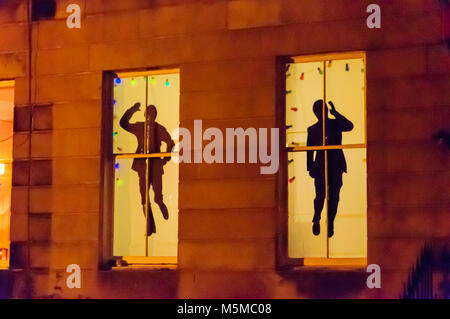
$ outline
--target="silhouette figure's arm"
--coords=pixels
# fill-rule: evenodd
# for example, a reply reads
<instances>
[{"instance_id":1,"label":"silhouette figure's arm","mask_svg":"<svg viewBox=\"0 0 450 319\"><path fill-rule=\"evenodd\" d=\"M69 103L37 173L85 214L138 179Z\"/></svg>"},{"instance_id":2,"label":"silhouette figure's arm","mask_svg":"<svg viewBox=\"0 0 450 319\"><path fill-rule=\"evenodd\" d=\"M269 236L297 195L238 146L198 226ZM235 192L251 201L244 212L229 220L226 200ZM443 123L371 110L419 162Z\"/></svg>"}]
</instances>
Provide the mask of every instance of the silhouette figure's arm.
<instances>
[{"instance_id":1,"label":"silhouette figure's arm","mask_svg":"<svg viewBox=\"0 0 450 319\"><path fill-rule=\"evenodd\" d=\"M119 125L125 130L131 133L133 133L138 129L137 124L133 124L129 122L134 113L138 112L139 111L140 103L137 103L134 105L126 111L120 120Z\"/></svg>"},{"instance_id":2,"label":"silhouette figure's arm","mask_svg":"<svg viewBox=\"0 0 450 319\"><path fill-rule=\"evenodd\" d=\"M351 131L354 127L353 123L341 114L336 110L334 105L330 100L329 103L331 107L330 114L332 114L335 118L339 128L342 131Z\"/></svg>"}]
</instances>

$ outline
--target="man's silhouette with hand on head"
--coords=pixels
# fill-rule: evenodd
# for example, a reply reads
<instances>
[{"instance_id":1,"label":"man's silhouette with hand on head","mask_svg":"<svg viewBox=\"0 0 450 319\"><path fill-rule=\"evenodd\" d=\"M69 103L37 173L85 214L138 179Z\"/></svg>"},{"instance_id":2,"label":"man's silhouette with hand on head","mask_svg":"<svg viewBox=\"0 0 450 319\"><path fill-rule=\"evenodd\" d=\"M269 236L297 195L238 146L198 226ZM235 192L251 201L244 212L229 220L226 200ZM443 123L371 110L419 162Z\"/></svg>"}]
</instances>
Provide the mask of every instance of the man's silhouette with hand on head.
<instances>
[{"instance_id":1,"label":"man's silhouette with hand on head","mask_svg":"<svg viewBox=\"0 0 450 319\"><path fill-rule=\"evenodd\" d=\"M342 145L342 132L351 131L353 128L353 123L336 111L334 104L329 100L330 112L336 119L328 119L328 107L323 105L323 100L317 100L313 106L313 111L319 121L308 128L307 142L307 146L318 146L323 145L323 118L325 118L325 145ZM339 195L342 184L342 174L347 171L346 160L342 149L327 150L328 194L328 237L332 237L334 233L334 220L336 216L339 199ZM324 151L313 151L307 151L307 169L310 176L314 179L316 195L314 202L313 234L317 236L320 234L320 221L326 195L325 182L325 158ZM325 116L323 116L323 110L325 110Z\"/></svg>"},{"instance_id":2,"label":"man's silhouette with hand on head","mask_svg":"<svg viewBox=\"0 0 450 319\"><path fill-rule=\"evenodd\" d=\"M136 103L131 108L126 111L120 120L120 126L125 130L135 135L138 142L136 153L140 154L144 153L145 132L147 131L147 143L148 153L160 153L161 142L165 142L167 146L167 152L171 152L175 144L170 135L164 127L155 121L157 115L157 111L154 105L147 106L146 113L147 122L141 122L131 123L129 122L134 113L140 110L140 103ZM171 159L170 158L149 158L148 181L148 186L152 185L153 191L155 196L154 201L159 206L163 216L166 221L169 217L168 209L163 201L162 188L162 176L164 173L163 166ZM146 215L145 209L146 197L147 196L148 207L147 230L147 234L149 237L152 233L156 233L156 228L149 200L149 195L146 191L146 159L133 159L132 169L138 173L139 179L139 185L141 197L141 202L143 206L144 216Z\"/></svg>"}]
</instances>

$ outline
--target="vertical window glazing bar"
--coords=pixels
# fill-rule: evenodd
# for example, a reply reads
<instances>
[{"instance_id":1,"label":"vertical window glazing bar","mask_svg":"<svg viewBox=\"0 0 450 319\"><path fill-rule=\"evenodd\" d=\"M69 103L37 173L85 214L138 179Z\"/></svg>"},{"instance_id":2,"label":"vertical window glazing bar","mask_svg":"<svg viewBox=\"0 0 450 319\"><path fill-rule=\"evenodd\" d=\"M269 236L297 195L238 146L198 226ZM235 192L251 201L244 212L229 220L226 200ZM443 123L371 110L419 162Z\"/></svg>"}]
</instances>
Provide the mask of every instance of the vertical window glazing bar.
<instances>
[{"instance_id":1,"label":"vertical window glazing bar","mask_svg":"<svg viewBox=\"0 0 450 319\"><path fill-rule=\"evenodd\" d=\"M324 166L325 172L324 177L325 175L325 203L324 207L326 214L322 214L326 216L325 222L326 236L326 258L329 258L329 248L328 225L328 218L329 220L328 211L328 205L329 207L328 200L328 151L324 149L324 161L325 165ZM326 121L327 117L325 112L327 111L326 92L326 74L327 76L326 60L323 60L323 106L322 115L323 121L322 130L323 134L322 139L324 147L326 144Z\"/></svg>"},{"instance_id":2,"label":"vertical window glazing bar","mask_svg":"<svg viewBox=\"0 0 450 319\"><path fill-rule=\"evenodd\" d=\"M150 160L146 159L146 168L145 175L146 173L145 180L146 180L145 187L145 225L146 229L145 234L145 256L148 257L148 235L149 210L149 161ZM149 147L148 143L149 139L148 118L147 110L148 100L148 75L145 78L146 87L145 100L145 105L143 106L145 109L145 114L144 143L144 153L147 154L149 153Z\"/></svg>"}]
</instances>

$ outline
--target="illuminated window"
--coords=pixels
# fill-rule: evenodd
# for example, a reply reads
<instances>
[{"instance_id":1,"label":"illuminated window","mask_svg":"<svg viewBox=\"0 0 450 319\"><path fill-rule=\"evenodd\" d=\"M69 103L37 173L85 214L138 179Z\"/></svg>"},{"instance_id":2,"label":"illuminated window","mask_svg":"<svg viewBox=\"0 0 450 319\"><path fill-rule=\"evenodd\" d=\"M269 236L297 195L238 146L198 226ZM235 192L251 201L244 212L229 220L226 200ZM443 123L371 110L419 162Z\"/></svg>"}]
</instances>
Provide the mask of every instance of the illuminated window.
<instances>
[{"instance_id":1,"label":"illuminated window","mask_svg":"<svg viewBox=\"0 0 450 319\"><path fill-rule=\"evenodd\" d=\"M178 68L145 72L117 73L114 78L110 79L113 83L113 99L111 103L113 122L110 132L112 139L111 148L113 159L111 163L114 171L113 190L114 201L113 214L113 242L112 247L113 255L121 265L150 264L173 266L177 263L178 229L178 165L170 155L175 142L171 135L174 129L179 128L179 104L180 80Z\"/></svg>"},{"instance_id":2,"label":"illuminated window","mask_svg":"<svg viewBox=\"0 0 450 319\"><path fill-rule=\"evenodd\" d=\"M11 196L12 174L12 159L13 137L13 124L14 102L14 81L0 81L0 269L5 269L9 267L10 251L10 216Z\"/></svg>"},{"instance_id":3,"label":"illuminated window","mask_svg":"<svg viewBox=\"0 0 450 319\"><path fill-rule=\"evenodd\" d=\"M282 113L280 119L285 127L283 141L286 146L281 159L284 166L281 183L280 201L282 225L280 244L282 242L280 263L286 265L365 265L367 255L367 214L366 169L365 53L353 53L318 56L296 57L280 59L280 97Z\"/></svg>"}]
</instances>

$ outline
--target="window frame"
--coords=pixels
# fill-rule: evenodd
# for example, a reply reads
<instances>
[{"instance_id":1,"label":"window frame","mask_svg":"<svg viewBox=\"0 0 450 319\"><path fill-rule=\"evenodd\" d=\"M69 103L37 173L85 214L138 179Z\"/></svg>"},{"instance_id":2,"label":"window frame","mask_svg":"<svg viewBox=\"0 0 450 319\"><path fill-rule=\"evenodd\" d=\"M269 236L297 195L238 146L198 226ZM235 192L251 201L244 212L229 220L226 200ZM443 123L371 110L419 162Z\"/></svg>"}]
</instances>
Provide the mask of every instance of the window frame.
<instances>
[{"instance_id":1,"label":"window frame","mask_svg":"<svg viewBox=\"0 0 450 319\"><path fill-rule=\"evenodd\" d=\"M367 256L364 258L330 258L328 254L328 236L327 239L327 258L297 258L289 257L288 252L288 220L289 216L288 201L288 154L291 152L305 152L309 150L351 149L367 149L367 78L366 65L367 60L365 51L348 51L350 52L329 53L305 55L292 55L278 56L276 59L276 83L275 87L276 101L276 122L280 130L280 141L279 145L280 163L280 169L277 178L277 231L276 254L276 265L277 269L293 268L300 266L309 266L328 267L332 266L341 267L361 267L367 265ZM290 63L321 62L325 62L331 60L354 59L362 59L364 64L364 143L343 145L336 146L332 145L328 146L302 146L286 147L286 142L287 138L286 127L286 64ZM326 67L324 67L324 77L323 100L326 101Z\"/></svg>"},{"instance_id":2,"label":"window frame","mask_svg":"<svg viewBox=\"0 0 450 319\"><path fill-rule=\"evenodd\" d=\"M9 182L10 191L9 200L9 215L4 219L8 219L7 228L8 233L7 238L7 247L0 246L0 270L6 270L10 269L11 265L11 231L12 209L12 192L13 188L12 179L12 167L14 160L13 152L14 144L11 150L10 158L5 158L1 160L1 164L4 165L4 170L8 164L10 167L11 180ZM14 143L14 137L16 133L14 129L15 109L15 103L14 99L16 95L16 79L0 79L0 89L4 88L9 89L13 89L13 99L12 103L13 121L13 126L11 134L8 138L3 139L1 142L5 142L11 139L13 145ZM4 171L3 174L7 174ZM4 257L6 254L6 258Z\"/></svg>"},{"instance_id":3,"label":"window frame","mask_svg":"<svg viewBox=\"0 0 450 319\"><path fill-rule=\"evenodd\" d=\"M138 77L165 74L181 74L180 68L175 66L160 67L134 70L112 71L107 71L103 72L102 86L102 121L101 144L102 155L101 166L102 178L100 196L100 205L101 217L99 223L99 246L100 251L99 256L99 269L111 269L112 267L131 266L144 266L148 268L156 268L173 269L177 268L178 262L178 256L172 257L132 256L114 256L113 248L114 246L114 233L115 171L115 163L117 159L154 158L170 157L174 155L169 152L151 153L147 151L147 137L144 142L144 153L125 153L115 154L113 148L113 129L114 111L113 107L114 95L114 80L118 77ZM146 256L148 253L148 240L146 240ZM150 186L147 180L146 187L148 192ZM148 94L148 85L145 93ZM146 163L148 170L148 160Z\"/></svg>"}]
</instances>

